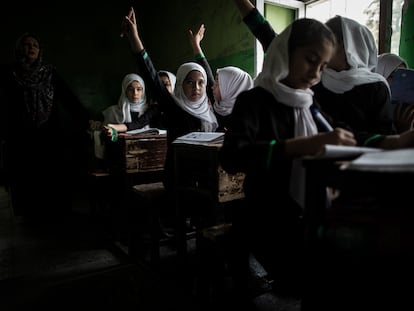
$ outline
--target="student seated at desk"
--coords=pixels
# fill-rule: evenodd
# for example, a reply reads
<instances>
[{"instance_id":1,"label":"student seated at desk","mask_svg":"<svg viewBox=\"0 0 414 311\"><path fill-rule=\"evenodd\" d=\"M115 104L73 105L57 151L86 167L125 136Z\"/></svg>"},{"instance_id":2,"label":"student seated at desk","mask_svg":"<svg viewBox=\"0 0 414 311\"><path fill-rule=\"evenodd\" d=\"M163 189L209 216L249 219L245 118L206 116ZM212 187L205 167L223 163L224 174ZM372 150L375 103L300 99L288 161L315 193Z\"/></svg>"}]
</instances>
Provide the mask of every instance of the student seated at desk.
<instances>
[{"instance_id":1,"label":"student seated at desk","mask_svg":"<svg viewBox=\"0 0 414 311\"><path fill-rule=\"evenodd\" d=\"M217 131L225 131L237 96L243 91L247 90L253 87L253 80L247 72L235 66L227 66L217 69L215 77L213 77L212 71L201 47L200 43L204 36L205 28L203 23L195 35L190 29L188 32L190 42L197 62L201 64L206 71L208 80L207 86L207 90L209 97L214 109L215 114L219 124Z\"/></svg>"},{"instance_id":2,"label":"student seated at desk","mask_svg":"<svg viewBox=\"0 0 414 311\"><path fill-rule=\"evenodd\" d=\"M286 28L279 36L273 38L268 48L262 71L256 79L254 88L239 95L234 106L230 127L226 133L219 156L222 167L228 172L233 174L239 172L245 173L244 190L247 205L241 222L233 222L233 228L239 227L240 239L246 242L248 250L252 252L274 281L274 289L301 296L305 258L303 252L304 233L302 225L305 178L299 159L306 155L315 155L324 144L353 145L357 143L361 145L365 142L364 135L355 135L351 132L337 127L329 133L322 133L322 126L311 114L309 110L314 100L311 87L318 82L334 52L336 40L330 29L314 20L299 19ZM410 131L399 135L377 135L376 143L380 143L383 148L398 148L414 146L414 132Z\"/></svg>"},{"instance_id":3,"label":"student seated at desk","mask_svg":"<svg viewBox=\"0 0 414 311\"><path fill-rule=\"evenodd\" d=\"M389 86L384 77L377 73L372 72L377 64L377 51L374 38L369 29L353 20L338 15L325 22L333 31L337 41L337 48L332 59L327 65L327 69L322 74L320 82L311 87L315 94L315 98L324 112L328 114L333 120L334 125L345 127L365 136L364 143L376 145L381 144L381 138L376 134L387 135L395 134L391 112L391 100ZM265 52L273 39L277 34L268 22L253 5L249 0L234 0L245 23L262 45Z\"/></svg>"},{"instance_id":4,"label":"student seated at desk","mask_svg":"<svg viewBox=\"0 0 414 311\"><path fill-rule=\"evenodd\" d=\"M304 204L304 172L298 157L315 154L327 143L342 145L355 145L356 141L352 132L339 128L329 132L323 132L321 124L314 120L310 108L313 104L313 93L309 88L319 81L321 73L333 55L335 47L335 39L333 33L324 24L312 19L298 19L272 41L269 47L262 71L256 79L254 88L240 94L236 99L229 128L225 135L224 142L219 154L222 167L230 174L241 172L245 173L244 190L247 206L245 223L241 223L241 230L245 235L249 249L263 266L275 283L275 288L290 294L300 295L302 281L303 249L302 209Z\"/></svg>"},{"instance_id":5,"label":"student seated at desk","mask_svg":"<svg viewBox=\"0 0 414 311\"><path fill-rule=\"evenodd\" d=\"M176 83L173 95L169 92L162 82L139 36L136 21L134 9L132 7L127 15L124 19L122 24L123 34L127 36L129 40L131 48L135 55L140 69L142 73L154 91L154 95L161 109L166 114L167 128L167 151L166 160L164 168L164 184L168 191L173 186L174 178L173 172L174 162L173 150L171 146L172 142L178 137L193 131L211 132L216 131L218 124L212 108L208 101L206 90L207 80L207 76L203 67L194 62L188 62L181 65L178 69L176 75Z\"/></svg>"},{"instance_id":6,"label":"student seated at desk","mask_svg":"<svg viewBox=\"0 0 414 311\"><path fill-rule=\"evenodd\" d=\"M413 136L412 129L406 127L397 134L393 125L390 106L391 102L390 90L386 79L378 73L372 72L377 67L377 50L373 36L366 26L360 24L353 20L339 16L335 16L324 23L331 28L335 35L337 42L337 48L332 59L327 65L327 70L322 73L320 82L312 86L312 90L324 116L335 126L343 127L353 132L357 139L359 145L389 149L413 147ZM270 44L277 34L270 24L249 0L234 0L235 4L239 11L245 23L262 45L265 52ZM352 48L358 45L362 46L357 49ZM358 34L351 37L351 33Z\"/></svg>"},{"instance_id":7,"label":"student seated at desk","mask_svg":"<svg viewBox=\"0 0 414 311\"><path fill-rule=\"evenodd\" d=\"M325 144L349 145L362 144L353 133L340 127L325 133L322 124L311 112L310 107L315 104L311 87L318 83L335 50L335 37L329 28L314 19L300 19L295 21L278 36L273 39L268 49L262 72L256 78L254 88L239 95L234 106L231 122L219 154L222 167L230 174L245 172L244 190L247 205L245 221L241 226L250 249L271 277L275 279L275 288L300 293L303 258L302 250L303 236L302 220L304 203L305 175L300 158L307 155L316 155ZM381 137L381 141L390 148L414 145L414 132L410 131L401 135Z\"/></svg>"},{"instance_id":8,"label":"student seated at desk","mask_svg":"<svg viewBox=\"0 0 414 311\"><path fill-rule=\"evenodd\" d=\"M110 140L115 141L118 139L118 133L132 130L149 128L151 124L155 124L160 117L160 113L158 107L146 99L146 92L145 83L141 76L134 73L129 73L124 76L121 85L121 92L117 104L108 107L102 111L103 121L96 121L91 125L90 129L94 147L94 160L93 169L104 169L108 166L107 159L108 148L106 136L110 138Z\"/></svg>"},{"instance_id":9,"label":"student seated at desk","mask_svg":"<svg viewBox=\"0 0 414 311\"><path fill-rule=\"evenodd\" d=\"M112 136L118 132L125 132L129 130L148 128L155 118L158 118L159 114L159 110L155 105L151 105L146 96L146 92L145 83L141 76L133 73L129 73L123 79L121 89L121 93L117 105L108 106L103 112L105 128L108 136Z\"/></svg>"},{"instance_id":10,"label":"student seated at desk","mask_svg":"<svg viewBox=\"0 0 414 311\"><path fill-rule=\"evenodd\" d=\"M159 70L158 73L160 77L162 82L167 90L171 93L172 93L173 95L176 82L176 75L169 71L165 70ZM156 122L153 123L152 127L158 128L161 129L166 129L167 120L164 111L160 110L160 115ZM159 107L159 106L156 100L153 100L153 103Z\"/></svg>"},{"instance_id":11,"label":"student seated at desk","mask_svg":"<svg viewBox=\"0 0 414 311\"><path fill-rule=\"evenodd\" d=\"M225 66L216 70L215 82L213 86L214 100L213 107L220 126L219 131L226 131L229 123L236 98L242 92L251 89L253 86L253 80L249 74L240 68L233 66Z\"/></svg>"}]
</instances>

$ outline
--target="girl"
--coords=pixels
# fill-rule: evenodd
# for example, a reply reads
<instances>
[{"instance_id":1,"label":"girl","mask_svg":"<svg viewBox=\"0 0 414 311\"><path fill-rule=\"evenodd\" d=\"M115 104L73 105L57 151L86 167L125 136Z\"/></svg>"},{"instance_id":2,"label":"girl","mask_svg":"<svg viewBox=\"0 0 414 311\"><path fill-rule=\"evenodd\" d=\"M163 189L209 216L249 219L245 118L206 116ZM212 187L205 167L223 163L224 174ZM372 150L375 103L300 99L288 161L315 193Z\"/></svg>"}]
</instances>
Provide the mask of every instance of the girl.
<instances>
[{"instance_id":1,"label":"girl","mask_svg":"<svg viewBox=\"0 0 414 311\"><path fill-rule=\"evenodd\" d=\"M212 108L209 103L206 91L207 79L207 74L203 67L194 62L188 62L183 64L178 68L176 76L176 82L173 95L170 93L163 83L150 58L143 45L138 33L134 9L131 7L128 16L126 16L122 24L123 34L127 36L132 50L136 55L139 68L146 79L150 83L155 97L161 109L165 114L167 133L167 149L166 162L164 168L164 185L168 190L173 186L174 178L173 173L174 161L173 150L171 146L172 142L178 137L193 131L200 131L209 132L216 131L218 124Z\"/></svg>"},{"instance_id":2,"label":"girl","mask_svg":"<svg viewBox=\"0 0 414 311\"><path fill-rule=\"evenodd\" d=\"M396 135L392 120L390 91L386 79L379 74L372 72L377 64L377 51L373 36L366 27L350 19L336 15L325 23L332 29L338 44L332 59L327 65L328 70L323 72L321 82L311 87L317 101L325 113L327 113L335 126L339 126L354 132L358 145L388 149L392 149L412 147L414 143L414 131L406 126L404 131ZM249 0L234 0L237 7L245 23L260 42L266 52L272 41L277 35L269 23L260 13Z\"/></svg>"},{"instance_id":3,"label":"girl","mask_svg":"<svg viewBox=\"0 0 414 311\"><path fill-rule=\"evenodd\" d=\"M313 88L316 98L322 109L335 120L343 122L350 126L355 132L366 133L365 144L372 140L377 140L379 144L383 137L374 138L374 134L386 135L395 133L393 128L389 87L384 77L377 73L373 72L377 64L377 51L374 38L369 29L353 20L336 15L325 23L335 34L338 44L337 50L322 77L321 82Z\"/></svg>"},{"instance_id":4,"label":"girl","mask_svg":"<svg viewBox=\"0 0 414 311\"><path fill-rule=\"evenodd\" d=\"M222 167L229 173L245 172L244 188L247 206L245 219L249 222L238 224L233 222L233 226L240 225L248 240L249 249L279 286L292 294L300 294L302 257L303 230L301 221L304 198L304 173L297 158L306 155L316 155L324 144L356 145L352 132L340 128L324 133L318 133L318 129L323 129L313 118L310 108L313 104L313 93L310 88L319 81L322 72L332 57L335 47L335 39L332 33L324 24L312 19L299 19L294 22L272 41L269 47L262 71L256 79L254 88L240 94L236 99L229 128L225 135L224 142L219 154Z\"/></svg>"},{"instance_id":5,"label":"girl","mask_svg":"<svg viewBox=\"0 0 414 311\"><path fill-rule=\"evenodd\" d=\"M231 66L227 66L222 68L217 69L216 73L215 82L213 85L214 102L213 107L220 125L220 130L226 131L228 126L231 114L233 110L234 104L237 97L242 91L248 90L253 87L253 80L249 74L238 67Z\"/></svg>"},{"instance_id":6,"label":"girl","mask_svg":"<svg viewBox=\"0 0 414 311\"><path fill-rule=\"evenodd\" d=\"M104 123L107 124L106 128L108 137L114 135L114 130L117 132L125 132L131 130L149 128L151 122L154 122L154 119L158 117L159 111L155 105L151 105L147 102L146 95L145 83L141 76L133 73L129 73L123 78L120 96L118 100L118 104L110 106L103 111Z\"/></svg>"},{"instance_id":7,"label":"girl","mask_svg":"<svg viewBox=\"0 0 414 311\"><path fill-rule=\"evenodd\" d=\"M249 74L240 68L233 66L228 66L217 69L215 77L214 79L211 68L202 50L200 43L204 36L205 28L204 24L202 24L197 33L193 34L191 30L188 31L189 40L195 56L195 59L206 71L208 79L208 88L211 88L211 92L208 92L211 103L213 103L213 108L219 124L217 131L225 131L231 115L236 97L243 91L247 90L253 87L253 80Z\"/></svg>"}]
</instances>

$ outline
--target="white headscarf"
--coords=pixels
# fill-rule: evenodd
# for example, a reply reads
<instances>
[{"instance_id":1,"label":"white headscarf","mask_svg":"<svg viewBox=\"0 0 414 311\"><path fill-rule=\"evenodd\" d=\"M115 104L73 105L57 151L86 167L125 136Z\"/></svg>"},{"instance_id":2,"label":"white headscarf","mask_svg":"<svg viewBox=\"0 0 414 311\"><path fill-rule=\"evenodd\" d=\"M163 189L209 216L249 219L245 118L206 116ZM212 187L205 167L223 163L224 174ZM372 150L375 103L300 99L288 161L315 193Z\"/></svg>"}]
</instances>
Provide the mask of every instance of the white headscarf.
<instances>
[{"instance_id":1,"label":"white headscarf","mask_svg":"<svg viewBox=\"0 0 414 311\"><path fill-rule=\"evenodd\" d=\"M125 76L122 82L122 88L120 96L118 101L118 105L113 105L109 107L103 111L104 119L104 123L128 123L132 122L131 111L138 112L140 117L148 108L148 105L146 101L146 93L144 80L137 74L132 73ZM142 92L142 96L138 103L133 103L129 101L126 93L129 85L136 80L140 84L143 89Z\"/></svg>"},{"instance_id":2,"label":"white headscarf","mask_svg":"<svg viewBox=\"0 0 414 311\"><path fill-rule=\"evenodd\" d=\"M309 109L313 102L313 92L310 88L305 90L299 89L293 89L279 82L288 76L289 70L289 53L288 48L292 25L291 24L278 36L273 39L267 51L262 71L255 80L255 86L260 86L272 93L276 100L286 105L294 108L295 127L294 132L295 137L300 136L311 136L318 133L317 127L312 116L310 109ZM294 159L292 165L290 184L290 194L295 201L303 208L305 199L305 171L302 165L301 159Z\"/></svg>"},{"instance_id":3,"label":"white headscarf","mask_svg":"<svg viewBox=\"0 0 414 311\"><path fill-rule=\"evenodd\" d=\"M263 66L263 70L257 77L254 82L255 86L260 86L273 94L277 101L294 108L295 126L295 136L307 136L317 134L317 128L309 108L313 102L313 92L310 88L305 90L299 89L293 89L279 82L288 76L289 70L289 65L288 44L292 26L290 24L281 34L273 39L267 51Z\"/></svg>"},{"instance_id":4,"label":"white headscarf","mask_svg":"<svg viewBox=\"0 0 414 311\"><path fill-rule=\"evenodd\" d=\"M182 109L195 117L199 118L202 122L202 131L207 132L213 132L217 129L218 125L217 120L215 116L212 108L208 101L206 90L207 76L205 71L203 67L196 63L192 62L188 62L181 65L178 69L176 77L177 78L173 97L179 107L183 108ZM203 95L199 100L195 101L190 101L184 93L183 88L183 83L189 73L195 70L201 72L203 76L205 82L204 86Z\"/></svg>"},{"instance_id":5,"label":"white headscarf","mask_svg":"<svg viewBox=\"0 0 414 311\"><path fill-rule=\"evenodd\" d=\"M354 20L343 17L339 17L341 20L344 46L346 58L349 65L350 69L338 72L330 68L326 68L323 72L321 80L323 85L328 89L334 93L341 94L352 89L358 85L382 81L388 86L387 82L383 76L377 73L373 72L377 65L377 49L374 38L370 30L365 26L360 24Z\"/></svg>"},{"instance_id":6,"label":"white headscarf","mask_svg":"<svg viewBox=\"0 0 414 311\"><path fill-rule=\"evenodd\" d=\"M163 73L167 75L170 81L171 86L172 90L172 92L174 92L176 81L176 76L172 73L168 71L164 70L159 70L158 73Z\"/></svg>"},{"instance_id":7,"label":"white headscarf","mask_svg":"<svg viewBox=\"0 0 414 311\"><path fill-rule=\"evenodd\" d=\"M404 64L406 68L408 68L408 64L407 63L404 59L397 55L392 53L383 53L378 56L378 63L374 71L380 74L387 79L401 64Z\"/></svg>"},{"instance_id":8,"label":"white headscarf","mask_svg":"<svg viewBox=\"0 0 414 311\"><path fill-rule=\"evenodd\" d=\"M215 111L220 115L225 116L231 114L236 99L239 93L243 91L247 90L253 87L253 80L250 75L246 72L237 67L228 66L223 68L217 69L219 88L220 88L221 98L220 102L215 101L213 106Z\"/></svg>"}]
</instances>

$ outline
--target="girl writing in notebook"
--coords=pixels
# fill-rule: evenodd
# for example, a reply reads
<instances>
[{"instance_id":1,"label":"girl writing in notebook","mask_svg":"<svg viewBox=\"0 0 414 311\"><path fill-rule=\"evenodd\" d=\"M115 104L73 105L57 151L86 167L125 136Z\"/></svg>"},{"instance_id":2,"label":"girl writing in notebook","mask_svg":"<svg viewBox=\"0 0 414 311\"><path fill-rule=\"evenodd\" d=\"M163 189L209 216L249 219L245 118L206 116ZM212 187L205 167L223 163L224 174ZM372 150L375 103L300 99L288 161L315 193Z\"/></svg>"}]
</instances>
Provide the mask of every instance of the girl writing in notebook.
<instances>
[{"instance_id":1,"label":"girl writing in notebook","mask_svg":"<svg viewBox=\"0 0 414 311\"><path fill-rule=\"evenodd\" d=\"M318 82L335 49L335 36L324 24L312 19L299 19L294 22L272 41L268 49L262 72L256 78L254 88L240 94L237 98L233 109L231 121L220 152L220 161L223 168L230 173L245 172L244 190L247 204L245 223L241 223L241 229L246 235L249 248L275 282L277 287L291 294L300 295L303 236L302 220L304 201L304 188L305 176L299 158L306 155L313 155L319 152L324 144L332 144L353 146L357 143L352 133L340 128L327 132L313 116L310 108L314 105L312 86Z\"/></svg>"}]
</instances>

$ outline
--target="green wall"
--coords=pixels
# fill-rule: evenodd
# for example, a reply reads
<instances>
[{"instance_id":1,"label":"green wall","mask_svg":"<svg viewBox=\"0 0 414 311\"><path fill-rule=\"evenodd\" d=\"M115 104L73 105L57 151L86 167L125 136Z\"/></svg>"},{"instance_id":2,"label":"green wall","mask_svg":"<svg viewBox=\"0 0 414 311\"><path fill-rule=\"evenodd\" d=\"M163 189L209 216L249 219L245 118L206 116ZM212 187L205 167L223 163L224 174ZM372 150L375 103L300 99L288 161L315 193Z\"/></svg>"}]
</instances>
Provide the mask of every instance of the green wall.
<instances>
[{"instance_id":1,"label":"green wall","mask_svg":"<svg viewBox=\"0 0 414 311\"><path fill-rule=\"evenodd\" d=\"M155 7L151 1L143 1L136 6L138 18L141 22L141 34L148 52L158 68L168 69L175 72L180 64L193 58L192 51L188 41L187 32L189 28L194 32L198 30L200 24L204 23L206 27L206 32L202 43L202 47L214 71L218 67L229 65L239 66L252 73L253 69L253 47L254 39L242 21L232 1L215 0L209 1L198 1L178 0L163 3L162 11Z\"/></svg>"},{"instance_id":2,"label":"green wall","mask_svg":"<svg viewBox=\"0 0 414 311\"><path fill-rule=\"evenodd\" d=\"M414 47L414 0L406 0L406 6L402 16L401 32L399 52L399 55L406 60L410 68L414 68L414 51L413 53Z\"/></svg>"},{"instance_id":3,"label":"green wall","mask_svg":"<svg viewBox=\"0 0 414 311\"><path fill-rule=\"evenodd\" d=\"M296 17L295 14L295 10L287 8L269 4L265 3L264 10L264 15L269 22L275 30L279 33L283 31L286 27L294 21Z\"/></svg>"},{"instance_id":4,"label":"green wall","mask_svg":"<svg viewBox=\"0 0 414 311\"><path fill-rule=\"evenodd\" d=\"M187 29L197 30L201 22L206 25L206 33L202 45L214 71L219 67L229 65L239 66L253 74L254 38L243 23L232 1L212 0L208 1L194 0L161 1L147 0L136 1L116 0L101 1L93 0L64 2L48 0L38 0L25 3L14 1L3 5L0 11L0 26L2 30L2 43L0 47L0 56L4 64L12 60L15 39L26 30L38 33L46 48L45 58L54 64L72 88L79 96L93 116L97 116L102 109L117 102L121 86L121 80L126 73L136 72L137 68L126 39L120 37L120 22L132 4L135 7L140 31L145 45L157 69L165 69L175 72L179 65L193 57L187 36Z\"/></svg>"}]
</instances>

